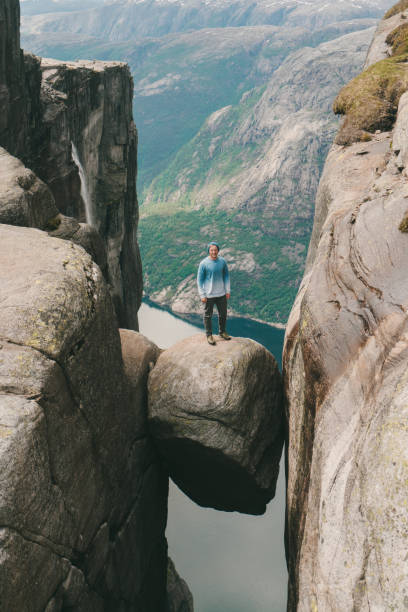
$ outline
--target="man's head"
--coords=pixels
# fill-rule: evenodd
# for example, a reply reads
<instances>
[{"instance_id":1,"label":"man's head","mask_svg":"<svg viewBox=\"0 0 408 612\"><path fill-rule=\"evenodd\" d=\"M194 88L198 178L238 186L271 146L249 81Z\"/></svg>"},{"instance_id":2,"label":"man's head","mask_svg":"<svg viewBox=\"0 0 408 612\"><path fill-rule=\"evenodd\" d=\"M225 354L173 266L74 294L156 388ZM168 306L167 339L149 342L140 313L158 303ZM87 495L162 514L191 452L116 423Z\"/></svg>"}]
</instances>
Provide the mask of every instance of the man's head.
<instances>
[{"instance_id":1,"label":"man's head","mask_svg":"<svg viewBox=\"0 0 408 612\"><path fill-rule=\"evenodd\" d=\"M211 259L216 260L218 256L219 249L219 245L215 242L210 242L208 245L208 252Z\"/></svg>"}]
</instances>

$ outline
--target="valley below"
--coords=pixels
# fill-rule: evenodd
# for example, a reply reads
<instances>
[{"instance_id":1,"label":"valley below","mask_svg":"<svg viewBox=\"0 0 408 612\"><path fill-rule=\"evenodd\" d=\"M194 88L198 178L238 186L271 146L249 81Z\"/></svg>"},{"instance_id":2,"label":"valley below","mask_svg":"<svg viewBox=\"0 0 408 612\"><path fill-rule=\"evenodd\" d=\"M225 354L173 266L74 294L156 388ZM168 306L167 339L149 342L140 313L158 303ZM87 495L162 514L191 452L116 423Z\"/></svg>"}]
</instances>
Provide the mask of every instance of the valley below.
<instances>
[{"instance_id":1,"label":"valley below","mask_svg":"<svg viewBox=\"0 0 408 612\"><path fill-rule=\"evenodd\" d=\"M305 4L294 1L256 2L249 8L242 2L165 2L64 2L52 3L59 11L50 11L50 2L26 0L22 3L22 44L28 51L65 60L85 58L128 61L135 84L133 107L139 136L138 189L140 208L139 235L143 261L145 294L153 301L178 313L200 312L195 286L195 273L208 241L217 238L233 274L233 313L271 323L285 324L303 272L313 220L313 204L323 164L339 122L330 108L337 92L362 66L376 21L389 3L384 1L348 2L327 6L318 0Z\"/></svg>"}]
</instances>

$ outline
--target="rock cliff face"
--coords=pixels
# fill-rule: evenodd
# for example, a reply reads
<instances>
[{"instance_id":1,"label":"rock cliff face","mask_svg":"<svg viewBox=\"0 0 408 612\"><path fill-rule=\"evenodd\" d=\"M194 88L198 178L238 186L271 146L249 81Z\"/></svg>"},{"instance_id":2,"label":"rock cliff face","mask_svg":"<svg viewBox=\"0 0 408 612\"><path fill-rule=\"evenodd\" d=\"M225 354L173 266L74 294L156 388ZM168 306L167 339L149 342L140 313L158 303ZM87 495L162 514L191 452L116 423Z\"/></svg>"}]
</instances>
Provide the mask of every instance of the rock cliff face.
<instances>
[{"instance_id":1,"label":"rock cliff face","mask_svg":"<svg viewBox=\"0 0 408 612\"><path fill-rule=\"evenodd\" d=\"M57 209L64 214L85 221L98 230L107 251L107 272L119 322L122 326L137 329L137 311L140 304L142 287L141 266L136 234L138 218L136 194L136 155L137 139L132 117L132 82L127 66L119 63L87 62L65 64L37 58L28 54L24 56L20 48L19 25L19 4L17 0L6 0L0 8L1 47L0 78L0 100L2 104L2 115L0 119L0 143L10 154L18 157L47 184L54 196Z\"/></svg>"},{"instance_id":2,"label":"rock cliff face","mask_svg":"<svg viewBox=\"0 0 408 612\"><path fill-rule=\"evenodd\" d=\"M22 611L74 609L78 611L143 609L153 612L164 609L166 583L167 547L164 535L167 501L167 476L146 432L146 385L149 366L157 357L158 349L135 332L123 332L121 345L109 292L98 267L82 249L68 241L52 238L36 229L0 225L0 261L2 296L0 311L0 457L1 471L0 502L1 530L0 584L2 609Z\"/></svg>"},{"instance_id":3,"label":"rock cliff face","mask_svg":"<svg viewBox=\"0 0 408 612\"><path fill-rule=\"evenodd\" d=\"M11 154L20 156L30 148L30 129L35 122L38 111L38 105L35 100L39 98L40 75L39 70L39 61L32 56L27 56L25 60L20 45L20 37L19 26L20 18L19 3L14 0L4 0L0 7L0 103L1 107L0 128L0 145L4 146Z\"/></svg>"},{"instance_id":4,"label":"rock cliff face","mask_svg":"<svg viewBox=\"0 0 408 612\"><path fill-rule=\"evenodd\" d=\"M6 0L0 6L0 98L1 102L0 147L0 466L0 585L2 609L32 612L129 610L164 611L167 606L167 545L164 533L167 515L168 476L147 432L147 376L160 350L134 331L118 332L117 320L136 326L140 289L136 238L137 206L135 196L136 136L131 117L131 80L124 64L63 65L23 55L19 47L19 1ZM62 211L84 220L83 203L93 205L92 227L65 215ZM83 184L88 178L88 199Z\"/></svg>"},{"instance_id":5,"label":"rock cliff face","mask_svg":"<svg viewBox=\"0 0 408 612\"><path fill-rule=\"evenodd\" d=\"M304 278L288 323L284 355L284 373L288 404L288 437L287 546L289 565L289 610L402 610L407 607L408 575L406 558L407 540L407 518L406 511L408 450L407 421L408 293L406 278L408 256L406 228L408 194L407 183L408 142L406 133L408 94L402 94L400 83L406 83L405 50L395 52L394 39L406 45L405 3L400 3L381 23L369 53L365 71L340 94L345 99L352 86L355 104L347 107L345 125L352 137L350 146L333 145L328 157L318 191L314 229ZM361 130L360 117L381 121L380 110L387 104L387 130L371 133L368 122ZM397 98L386 100L394 78L393 67L398 61L399 88ZM381 103L373 112L372 86Z\"/></svg>"},{"instance_id":6,"label":"rock cliff face","mask_svg":"<svg viewBox=\"0 0 408 612\"><path fill-rule=\"evenodd\" d=\"M140 305L142 288L141 265L136 235L138 218L136 194L136 152L137 143L136 130L132 120L132 82L127 66L117 62L91 62L63 63L43 59L41 63L42 79L41 93L42 117L41 126L37 133L38 145L32 162L34 170L49 186L62 213L86 222L98 230L106 246L109 276L114 302L120 325L137 330L137 311Z\"/></svg>"}]
</instances>

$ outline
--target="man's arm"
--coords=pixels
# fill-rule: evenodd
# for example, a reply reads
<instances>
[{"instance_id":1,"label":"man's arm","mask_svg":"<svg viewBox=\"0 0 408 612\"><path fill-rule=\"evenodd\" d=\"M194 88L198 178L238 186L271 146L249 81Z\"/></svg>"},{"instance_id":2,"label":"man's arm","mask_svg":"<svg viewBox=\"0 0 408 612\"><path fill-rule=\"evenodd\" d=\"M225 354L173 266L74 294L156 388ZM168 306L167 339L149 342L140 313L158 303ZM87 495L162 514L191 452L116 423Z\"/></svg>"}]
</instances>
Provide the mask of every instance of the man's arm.
<instances>
[{"instance_id":1,"label":"man's arm","mask_svg":"<svg viewBox=\"0 0 408 612\"><path fill-rule=\"evenodd\" d=\"M205 263L201 262L198 269L197 278L198 293L202 301L206 301L206 299L207 299L205 294L204 283L206 276L206 272Z\"/></svg>"},{"instance_id":2,"label":"man's arm","mask_svg":"<svg viewBox=\"0 0 408 612\"><path fill-rule=\"evenodd\" d=\"M226 262L224 261L223 277L227 300L228 299L230 298L230 277L228 267Z\"/></svg>"}]
</instances>

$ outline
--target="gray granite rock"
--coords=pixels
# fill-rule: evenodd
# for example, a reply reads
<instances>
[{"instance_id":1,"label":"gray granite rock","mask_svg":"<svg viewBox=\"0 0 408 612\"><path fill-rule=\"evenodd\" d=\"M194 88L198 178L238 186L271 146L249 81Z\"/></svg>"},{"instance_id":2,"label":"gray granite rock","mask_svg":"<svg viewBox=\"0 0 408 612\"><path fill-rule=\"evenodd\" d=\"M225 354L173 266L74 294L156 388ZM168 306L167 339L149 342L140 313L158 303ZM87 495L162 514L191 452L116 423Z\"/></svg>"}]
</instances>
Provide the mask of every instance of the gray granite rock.
<instances>
[{"instance_id":1,"label":"gray granite rock","mask_svg":"<svg viewBox=\"0 0 408 612\"><path fill-rule=\"evenodd\" d=\"M408 296L408 236L399 229L401 221L407 217L408 197L406 167L406 93L401 99L394 133L376 133L370 142L360 142L346 148L334 145L329 153L318 191L314 230L309 252L306 272L287 326L284 355L284 376L288 402L288 429L287 546L289 566L289 611L338 610L344 611L403 610L407 607L408 577L406 556L407 542L407 515L406 511L408 450L407 422ZM372 45L372 52L380 46L381 41Z\"/></svg>"},{"instance_id":2,"label":"gray granite rock","mask_svg":"<svg viewBox=\"0 0 408 612\"><path fill-rule=\"evenodd\" d=\"M187 584L179 575L171 558L168 558L167 579L167 607L166 612L194 612L193 598Z\"/></svg>"},{"instance_id":3,"label":"gray granite rock","mask_svg":"<svg viewBox=\"0 0 408 612\"><path fill-rule=\"evenodd\" d=\"M59 213L56 207L53 195L47 186L28 168L18 159L0 147L0 223L42 229L46 230L52 236L69 240L83 247L99 266L107 279L109 278L107 266L107 257L104 244L97 230L87 224L81 224L74 218L65 216Z\"/></svg>"},{"instance_id":4,"label":"gray granite rock","mask_svg":"<svg viewBox=\"0 0 408 612\"><path fill-rule=\"evenodd\" d=\"M26 64L20 46L20 3L15 0L2 0L0 7L0 106L1 110L0 117L0 146L5 147L11 154L21 156L29 153L30 145L30 127L35 121L38 105L30 100L31 88L39 90L40 78L39 61L30 55Z\"/></svg>"},{"instance_id":5,"label":"gray granite rock","mask_svg":"<svg viewBox=\"0 0 408 612\"><path fill-rule=\"evenodd\" d=\"M132 116L132 80L127 66L119 62L82 61L65 63L42 58L41 65L42 74L41 97L42 115L38 138L40 142L37 153L32 159L32 166L38 175L50 188L61 213L87 223L98 231L103 241L107 254L107 265L112 294L119 323L123 327L138 329L137 313L141 300L142 284L141 265L137 238L138 208L136 194L136 167L137 135Z\"/></svg>"},{"instance_id":6,"label":"gray granite rock","mask_svg":"<svg viewBox=\"0 0 408 612\"><path fill-rule=\"evenodd\" d=\"M200 505L223 510L262 514L268 502L274 496L283 441L281 377L274 357L261 345L249 339L235 338L230 341L220 340L215 347L208 345L204 335L197 335L180 342L163 352L149 376L149 428L165 460L172 478L185 493Z\"/></svg>"},{"instance_id":7,"label":"gray granite rock","mask_svg":"<svg viewBox=\"0 0 408 612\"><path fill-rule=\"evenodd\" d=\"M156 350L137 333L128 342L132 350L122 350L109 291L98 267L84 250L70 242L53 238L36 229L0 225L0 281L2 286L0 309L0 587L2 608L22 612L71 608L81 611L116 609L124 612L136 609L156 612L165 606L167 546L164 534L167 512L167 475L146 432L146 377ZM137 356L138 366L132 368L132 382L128 381L129 353Z\"/></svg>"},{"instance_id":8,"label":"gray granite rock","mask_svg":"<svg viewBox=\"0 0 408 612\"><path fill-rule=\"evenodd\" d=\"M4 0L0 7L0 104L2 111L0 119L0 146L16 156L50 188L56 203L56 211L82 222L87 221L99 232L107 253L107 273L118 319L122 326L138 329L137 312L140 305L142 289L141 263L137 241L138 208L136 194L136 165L137 135L132 116L132 98L133 84L127 65L117 62L75 62L67 63L40 59L30 54L24 54L20 48L20 13L18 0ZM18 208L14 207L12 217L1 222L43 227L43 218L39 224L32 216L37 212L38 196L26 193ZM27 213L27 200L31 200L31 218ZM81 163L84 179L81 180L77 162ZM33 182L33 188L37 193L43 189ZM89 243L89 237L81 236L85 243ZM26 183L31 180L27 169ZM31 188L21 186L27 192Z\"/></svg>"},{"instance_id":9,"label":"gray granite rock","mask_svg":"<svg viewBox=\"0 0 408 612\"><path fill-rule=\"evenodd\" d=\"M52 194L45 184L19 160L11 155L4 149L0 147L0 223L45 229L49 221L58 214Z\"/></svg>"},{"instance_id":10,"label":"gray granite rock","mask_svg":"<svg viewBox=\"0 0 408 612\"><path fill-rule=\"evenodd\" d=\"M79 223L75 218L66 216L59 213L52 219L50 219L46 228L50 236L69 240L83 247L86 251L98 265L107 280L109 280L109 274L107 256L106 250L102 238L96 229L88 224L84 223Z\"/></svg>"}]
</instances>

